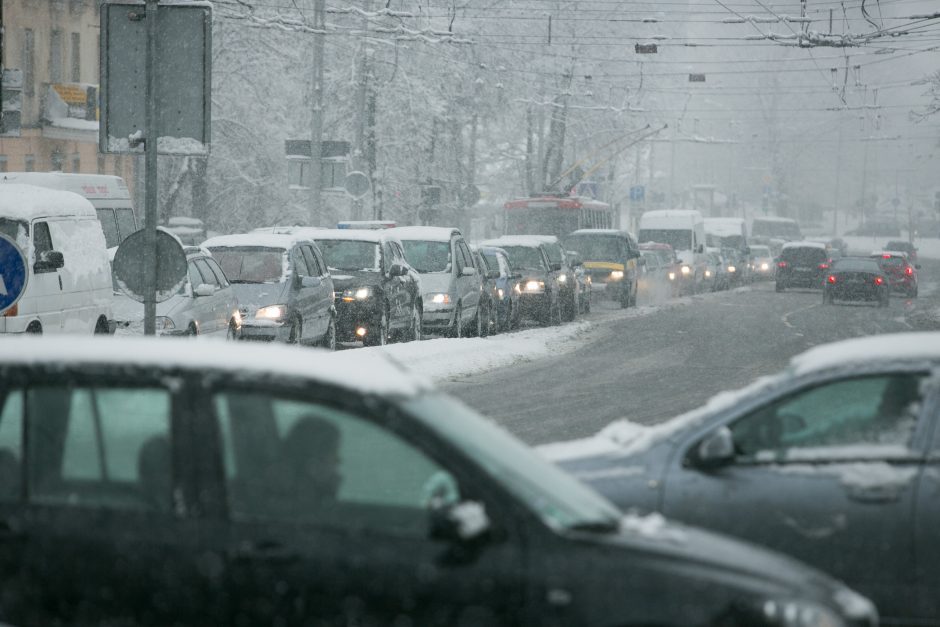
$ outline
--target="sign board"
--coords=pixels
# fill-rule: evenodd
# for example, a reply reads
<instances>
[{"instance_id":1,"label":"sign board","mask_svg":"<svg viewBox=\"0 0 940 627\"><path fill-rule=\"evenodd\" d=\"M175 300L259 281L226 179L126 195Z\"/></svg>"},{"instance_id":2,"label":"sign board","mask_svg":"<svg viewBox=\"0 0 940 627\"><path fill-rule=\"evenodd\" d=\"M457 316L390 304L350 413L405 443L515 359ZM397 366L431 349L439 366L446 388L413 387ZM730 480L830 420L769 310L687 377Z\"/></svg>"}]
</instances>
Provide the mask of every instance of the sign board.
<instances>
[{"instance_id":1,"label":"sign board","mask_svg":"<svg viewBox=\"0 0 940 627\"><path fill-rule=\"evenodd\" d=\"M4 235L0 234L0 315L16 303L25 291L28 278L28 267L26 257L14 241Z\"/></svg>"},{"instance_id":2,"label":"sign board","mask_svg":"<svg viewBox=\"0 0 940 627\"><path fill-rule=\"evenodd\" d=\"M119 288L129 297L139 302L144 302L147 270L156 262L156 302L163 302L177 293L187 276L187 264L185 252L179 242L173 235L161 230L156 230L156 259L149 259L140 252L146 249L146 235L144 229L136 231L126 238L117 249L112 266L112 270Z\"/></svg>"},{"instance_id":3,"label":"sign board","mask_svg":"<svg viewBox=\"0 0 940 627\"><path fill-rule=\"evenodd\" d=\"M468 185L460 190L460 198L464 205L471 207L475 206L480 201L481 195L479 188L475 185Z\"/></svg>"},{"instance_id":4,"label":"sign board","mask_svg":"<svg viewBox=\"0 0 940 627\"><path fill-rule=\"evenodd\" d=\"M157 37L156 90L157 128L156 133L159 154L190 155L206 155L210 139L211 39L211 9L208 5L194 3L158 5ZM146 112L146 80L147 22L144 4L122 4L105 2L101 5L100 62L100 105L99 148L102 153L126 153L143 152L142 139Z\"/></svg>"},{"instance_id":5,"label":"sign board","mask_svg":"<svg viewBox=\"0 0 940 627\"><path fill-rule=\"evenodd\" d=\"M629 194L630 200L636 202L644 200L645 196L645 186L631 186Z\"/></svg>"},{"instance_id":6,"label":"sign board","mask_svg":"<svg viewBox=\"0 0 940 627\"><path fill-rule=\"evenodd\" d=\"M636 43L635 46L635 54L658 54L658 48L657 44L650 43L645 44Z\"/></svg>"},{"instance_id":7,"label":"sign board","mask_svg":"<svg viewBox=\"0 0 940 627\"><path fill-rule=\"evenodd\" d=\"M706 75L701 73L693 73L689 75L689 82L706 82Z\"/></svg>"},{"instance_id":8,"label":"sign board","mask_svg":"<svg viewBox=\"0 0 940 627\"><path fill-rule=\"evenodd\" d=\"M368 176L364 173L360 171L354 171L347 174L345 178L344 188L347 194L354 199L358 200L367 195L371 188L371 184Z\"/></svg>"}]
</instances>

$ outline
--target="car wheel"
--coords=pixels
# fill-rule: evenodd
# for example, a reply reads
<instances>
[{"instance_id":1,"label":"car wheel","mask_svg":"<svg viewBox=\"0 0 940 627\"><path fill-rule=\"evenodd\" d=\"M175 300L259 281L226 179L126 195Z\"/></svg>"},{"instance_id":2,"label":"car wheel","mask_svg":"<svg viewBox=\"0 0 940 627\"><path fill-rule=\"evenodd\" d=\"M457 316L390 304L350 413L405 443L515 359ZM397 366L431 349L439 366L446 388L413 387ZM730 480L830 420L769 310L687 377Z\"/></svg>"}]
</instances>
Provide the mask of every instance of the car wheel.
<instances>
[{"instance_id":1,"label":"car wheel","mask_svg":"<svg viewBox=\"0 0 940 627\"><path fill-rule=\"evenodd\" d=\"M880 301L879 305L886 308L889 307L890 303L890 296L886 293Z\"/></svg>"},{"instance_id":2,"label":"car wheel","mask_svg":"<svg viewBox=\"0 0 940 627\"><path fill-rule=\"evenodd\" d=\"M109 332L108 323L106 319L102 317L98 321L93 332L94 335L107 335Z\"/></svg>"},{"instance_id":3,"label":"car wheel","mask_svg":"<svg viewBox=\"0 0 940 627\"><path fill-rule=\"evenodd\" d=\"M918 296L918 287L916 286L911 290L910 297L911 298L917 298Z\"/></svg>"},{"instance_id":4,"label":"car wheel","mask_svg":"<svg viewBox=\"0 0 940 627\"><path fill-rule=\"evenodd\" d=\"M464 332L462 320L462 305L458 303L457 307L455 311L455 316L453 328L451 331L451 336L457 338L461 338L464 336Z\"/></svg>"},{"instance_id":5,"label":"car wheel","mask_svg":"<svg viewBox=\"0 0 940 627\"><path fill-rule=\"evenodd\" d=\"M330 351L335 351L337 347L337 338L335 322L334 318L331 316L329 323L328 328L321 341L320 346Z\"/></svg>"},{"instance_id":6,"label":"car wheel","mask_svg":"<svg viewBox=\"0 0 940 627\"><path fill-rule=\"evenodd\" d=\"M387 309L383 309L376 332L368 334L364 343L367 346L384 346L388 344L389 338L389 326Z\"/></svg>"},{"instance_id":7,"label":"car wheel","mask_svg":"<svg viewBox=\"0 0 940 627\"><path fill-rule=\"evenodd\" d=\"M630 296L628 290L622 290L619 301L619 305L621 309L627 309L630 305Z\"/></svg>"},{"instance_id":8,"label":"car wheel","mask_svg":"<svg viewBox=\"0 0 940 627\"><path fill-rule=\"evenodd\" d=\"M187 332L190 337L196 337L198 334L198 330L195 324L196 323L190 323Z\"/></svg>"},{"instance_id":9,"label":"car wheel","mask_svg":"<svg viewBox=\"0 0 940 627\"><path fill-rule=\"evenodd\" d=\"M287 342L289 344L298 344L300 340L302 333L302 324L299 320L295 318L291 324L289 335Z\"/></svg>"},{"instance_id":10,"label":"car wheel","mask_svg":"<svg viewBox=\"0 0 940 627\"><path fill-rule=\"evenodd\" d=\"M230 320L230 321L226 335L226 340L233 341L238 339L238 331L237 326L234 320Z\"/></svg>"},{"instance_id":11,"label":"car wheel","mask_svg":"<svg viewBox=\"0 0 940 627\"><path fill-rule=\"evenodd\" d=\"M497 335L500 330L499 325L497 305L491 304L488 310L488 334Z\"/></svg>"},{"instance_id":12,"label":"car wheel","mask_svg":"<svg viewBox=\"0 0 940 627\"><path fill-rule=\"evenodd\" d=\"M416 305L413 307L411 329L409 335L409 341L421 341L423 333L422 326L422 316L421 311Z\"/></svg>"},{"instance_id":13,"label":"car wheel","mask_svg":"<svg viewBox=\"0 0 940 627\"><path fill-rule=\"evenodd\" d=\"M778 292L784 292L785 288L784 284L778 281L775 284L775 291Z\"/></svg>"},{"instance_id":14,"label":"car wheel","mask_svg":"<svg viewBox=\"0 0 940 627\"><path fill-rule=\"evenodd\" d=\"M829 305L833 304L833 300L832 295L824 291L823 294L823 304L825 305Z\"/></svg>"},{"instance_id":15,"label":"car wheel","mask_svg":"<svg viewBox=\"0 0 940 627\"><path fill-rule=\"evenodd\" d=\"M583 306L583 313L590 313L591 309L592 294L589 292L587 298L582 300Z\"/></svg>"},{"instance_id":16,"label":"car wheel","mask_svg":"<svg viewBox=\"0 0 940 627\"><path fill-rule=\"evenodd\" d=\"M472 322L471 323L471 337L484 337L482 304L478 304L476 313Z\"/></svg>"},{"instance_id":17,"label":"car wheel","mask_svg":"<svg viewBox=\"0 0 940 627\"><path fill-rule=\"evenodd\" d=\"M481 321L479 327L480 332L479 337L485 337L489 335L491 331L491 320L492 316L491 312L492 306L488 305L483 311L482 304L478 307L482 308L478 312L478 318Z\"/></svg>"}]
</instances>

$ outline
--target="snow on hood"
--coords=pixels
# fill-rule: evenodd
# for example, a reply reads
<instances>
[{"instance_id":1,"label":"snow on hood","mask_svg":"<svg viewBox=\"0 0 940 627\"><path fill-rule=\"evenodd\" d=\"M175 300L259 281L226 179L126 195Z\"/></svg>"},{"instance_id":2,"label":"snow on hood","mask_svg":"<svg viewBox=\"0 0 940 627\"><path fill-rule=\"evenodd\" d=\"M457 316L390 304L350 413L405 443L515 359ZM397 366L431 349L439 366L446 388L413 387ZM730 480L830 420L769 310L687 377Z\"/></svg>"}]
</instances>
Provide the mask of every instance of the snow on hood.
<instances>
[{"instance_id":1,"label":"snow on hood","mask_svg":"<svg viewBox=\"0 0 940 627\"><path fill-rule=\"evenodd\" d=\"M690 250L676 250L675 253L678 260L682 263L689 265L694 265L694 253Z\"/></svg>"},{"instance_id":2,"label":"snow on hood","mask_svg":"<svg viewBox=\"0 0 940 627\"><path fill-rule=\"evenodd\" d=\"M70 337L67 343L56 337L19 336L3 339L4 350L0 354L0 365L25 366L39 365L78 368L95 365L151 367L162 370L179 368L199 371L212 370L228 373L233 377L248 376L284 377L290 379L303 378L346 389L354 393L391 395L411 397L433 390L431 383L423 377L409 373L399 364L379 353L371 352L366 360L356 351L329 352L317 349L279 344L262 344L217 341L207 338L190 338L179 340L151 337Z\"/></svg>"}]
</instances>

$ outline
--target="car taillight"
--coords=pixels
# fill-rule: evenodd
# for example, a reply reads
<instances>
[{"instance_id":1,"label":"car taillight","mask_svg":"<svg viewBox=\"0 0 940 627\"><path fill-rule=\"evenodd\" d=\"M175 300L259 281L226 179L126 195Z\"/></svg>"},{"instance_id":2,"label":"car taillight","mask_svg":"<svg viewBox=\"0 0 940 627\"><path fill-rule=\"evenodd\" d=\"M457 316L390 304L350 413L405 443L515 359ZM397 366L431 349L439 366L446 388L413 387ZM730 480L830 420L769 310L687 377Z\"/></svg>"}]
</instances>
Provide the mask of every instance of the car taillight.
<instances>
[{"instance_id":1,"label":"car taillight","mask_svg":"<svg viewBox=\"0 0 940 627\"><path fill-rule=\"evenodd\" d=\"M818 266L819 269L829 269L830 266L829 263L825 262L821 263Z\"/></svg>"},{"instance_id":2,"label":"car taillight","mask_svg":"<svg viewBox=\"0 0 940 627\"><path fill-rule=\"evenodd\" d=\"M892 256L889 254L883 254L882 257L884 259L890 259Z\"/></svg>"},{"instance_id":3,"label":"car taillight","mask_svg":"<svg viewBox=\"0 0 940 627\"><path fill-rule=\"evenodd\" d=\"M12 306L6 310L3 314L4 317L13 317L17 316L18 312L18 303Z\"/></svg>"},{"instance_id":4,"label":"car taillight","mask_svg":"<svg viewBox=\"0 0 940 627\"><path fill-rule=\"evenodd\" d=\"M829 275L827 279L828 283L833 284L835 284L837 280L835 275Z\"/></svg>"},{"instance_id":5,"label":"car taillight","mask_svg":"<svg viewBox=\"0 0 940 627\"><path fill-rule=\"evenodd\" d=\"M788 266L787 262L783 261L779 261L777 265L778 268L785 268Z\"/></svg>"},{"instance_id":6,"label":"car taillight","mask_svg":"<svg viewBox=\"0 0 940 627\"><path fill-rule=\"evenodd\" d=\"M910 266L906 266L904 272L906 276L912 276L913 274L913 268Z\"/></svg>"},{"instance_id":7,"label":"car taillight","mask_svg":"<svg viewBox=\"0 0 940 627\"><path fill-rule=\"evenodd\" d=\"M884 282L884 278L879 276L874 279L874 283L879 286L883 284Z\"/></svg>"}]
</instances>

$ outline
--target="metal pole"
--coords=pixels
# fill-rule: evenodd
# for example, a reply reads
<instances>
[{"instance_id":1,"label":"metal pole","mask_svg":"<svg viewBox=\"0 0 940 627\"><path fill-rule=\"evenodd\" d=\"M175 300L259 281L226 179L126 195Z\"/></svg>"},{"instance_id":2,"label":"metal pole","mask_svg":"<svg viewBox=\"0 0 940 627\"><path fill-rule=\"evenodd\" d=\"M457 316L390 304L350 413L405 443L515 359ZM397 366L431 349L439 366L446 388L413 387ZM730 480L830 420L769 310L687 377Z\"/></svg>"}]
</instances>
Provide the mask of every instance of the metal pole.
<instances>
[{"instance_id":1,"label":"metal pole","mask_svg":"<svg viewBox=\"0 0 940 627\"><path fill-rule=\"evenodd\" d=\"M842 117L840 115L839 121L836 163L835 198L833 217L833 236L839 236L838 221L841 190L840 188L841 178L843 131Z\"/></svg>"},{"instance_id":2,"label":"metal pole","mask_svg":"<svg viewBox=\"0 0 940 627\"><path fill-rule=\"evenodd\" d=\"M144 335L155 335L157 258L156 241L158 208L157 203L157 161L158 139L156 98L157 26L158 0L146 0L147 46L145 66L146 70L146 102L144 135L145 139L145 232L144 257L150 261L146 265L146 277L144 293Z\"/></svg>"},{"instance_id":3,"label":"metal pole","mask_svg":"<svg viewBox=\"0 0 940 627\"><path fill-rule=\"evenodd\" d=\"M325 27L325 0L314 0L314 20L316 32L314 36L313 83L313 96L311 126L311 171L312 179L310 187L310 225L317 225L320 217L322 181L322 138L323 116L324 47Z\"/></svg>"}]
</instances>

